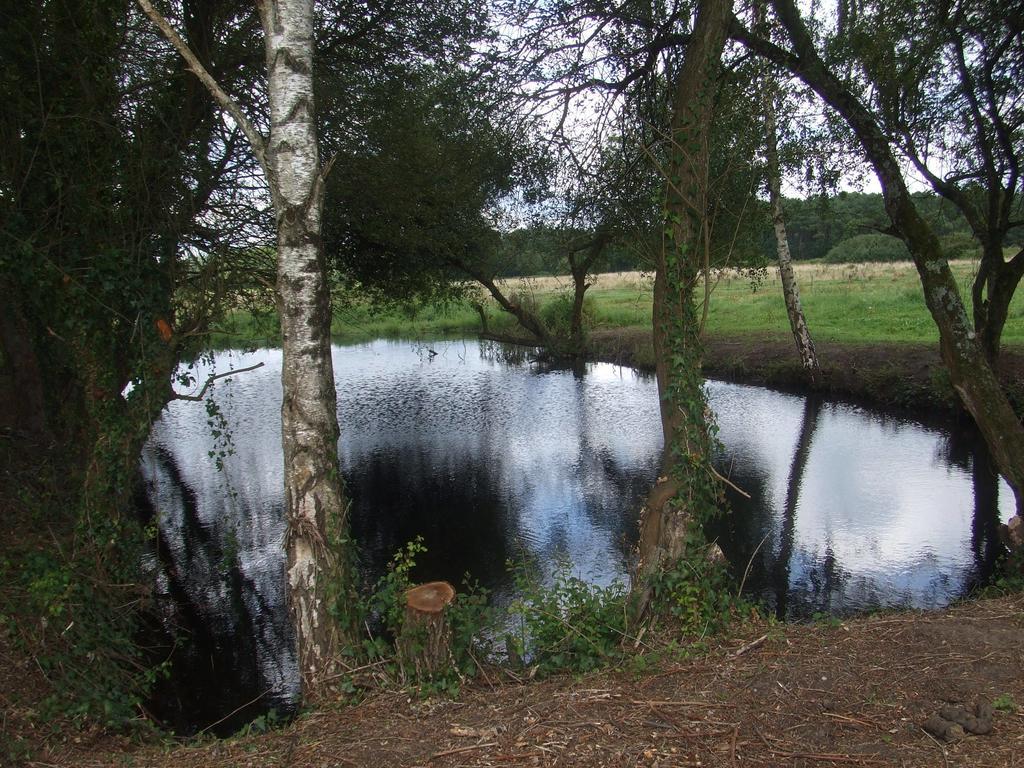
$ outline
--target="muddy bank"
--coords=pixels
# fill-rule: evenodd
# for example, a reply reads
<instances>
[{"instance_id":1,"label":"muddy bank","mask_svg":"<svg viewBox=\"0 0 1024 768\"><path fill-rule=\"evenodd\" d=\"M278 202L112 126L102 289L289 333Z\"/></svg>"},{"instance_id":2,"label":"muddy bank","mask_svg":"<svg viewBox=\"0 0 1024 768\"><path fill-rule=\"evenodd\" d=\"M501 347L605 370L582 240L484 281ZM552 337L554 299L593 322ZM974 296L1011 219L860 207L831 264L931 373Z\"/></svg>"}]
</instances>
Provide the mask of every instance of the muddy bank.
<instances>
[{"instance_id":1,"label":"muddy bank","mask_svg":"<svg viewBox=\"0 0 1024 768\"><path fill-rule=\"evenodd\" d=\"M794 392L815 391L828 396L851 400L880 407L928 411L956 412L958 405L936 345L904 343L854 345L820 342L816 344L822 371L818 380L809 385L791 338L763 335L747 335L739 337L712 336L707 339L704 366L705 376L741 383L756 384ZM649 330L640 328L597 329L590 335L593 359L653 370L653 353ZM1010 347L1004 350L1000 362L999 375L1019 413L1024 412L1024 350Z\"/></svg>"}]
</instances>

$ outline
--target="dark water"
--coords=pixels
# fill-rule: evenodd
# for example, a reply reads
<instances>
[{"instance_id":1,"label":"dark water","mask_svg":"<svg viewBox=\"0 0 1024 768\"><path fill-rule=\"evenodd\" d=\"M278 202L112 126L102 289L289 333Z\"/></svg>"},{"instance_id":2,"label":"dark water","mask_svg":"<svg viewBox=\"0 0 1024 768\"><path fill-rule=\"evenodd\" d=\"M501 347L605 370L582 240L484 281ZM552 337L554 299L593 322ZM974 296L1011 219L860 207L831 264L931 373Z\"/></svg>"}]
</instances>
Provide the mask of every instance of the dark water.
<instances>
[{"instance_id":1,"label":"dark water","mask_svg":"<svg viewBox=\"0 0 1024 768\"><path fill-rule=\"evenodd\" d=\"M396 549L422 535L429 552L419 558L416 578L461 581L466 571L491 590L499 603L510 595L505 561L527 555L548 575L563 560L583 577L602 584L625 578L640 500L654 479L660 442L656 386L650 377L602 363L574 371L544 369L477 342L438 342L428 347L385 341L336 349L342 468L353 499L352 523L368 584L377 578ZM971 433L753 387L711 382L709 388L723 443L722 470L754 498L731 494L733 513L718 530L723 548L741 571L750 563L745 589L784 618L804 618L819 612L842 614L888 606L941 607L987 577L998 548L996 524L1011 515L1012 496ZM198 403L174 402L157 425L141 460L150 510L159 518L159 542L150 559L165 625L180 627L173 674L153 705L183 730L202 728L233 712L212 730L228 731L270 707L286 710L298 691L290 630L283 607L279 350L223 354L196 371L197 377L263 362L264 367L216 384L215 403L229 426L230 446L214 434L219 420ZM217 452L232 448L218 470Z\"/></svg>"}]
</instances>

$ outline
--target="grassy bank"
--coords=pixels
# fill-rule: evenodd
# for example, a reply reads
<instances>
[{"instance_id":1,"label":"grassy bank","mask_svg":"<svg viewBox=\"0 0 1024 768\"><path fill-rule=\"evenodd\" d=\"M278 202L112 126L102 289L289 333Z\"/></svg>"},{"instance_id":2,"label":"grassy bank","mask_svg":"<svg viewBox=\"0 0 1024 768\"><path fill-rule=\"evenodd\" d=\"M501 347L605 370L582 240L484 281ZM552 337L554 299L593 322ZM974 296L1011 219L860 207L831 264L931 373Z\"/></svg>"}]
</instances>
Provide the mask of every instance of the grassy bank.
<instances>
[{"instance_id":1,"label":"grassy bank","mask_svg":"<svg viewBox=\"0 0 1024 768\"><path fill-rule=\"evenodd\" d=\"M912 264L906 262L885 264L798 264L796 270L804 308L814 339L826 342L853 343L896 342L937 342L937 330L925 306L919 279ZM730 269L713 274L707 329L710 335L731 337L747 335L788 337L790 332L777 271L770 268L760 281ZM588 294L592 301L597 328L650 327L652 278L636 273L601 275ZM521 283L542 302L572 286L568 278L537 278ZM1024 295L1017 294L1004 335L1005 344L1024 344ZM975 267L972 262L955 262L953 267L969 310L970 286Z\"/></svg>"},{"instance_id":2,"label":"grassy bank","mask_svg":"<svg viewBox=\"0 0 1024 768\"><path fill-rule=\"evenodd\" d=\"M822 343L863 344L884 343L932 343L938 340L936 328L924 305L920 282L911 263L831 265L832 264L797 264L797 274L805 311L815 341ZM714 273L707 325L709 336L751 336L783 339L790 335L777 272L771 268L759 281L730 269ZM381 337L404 338L433 338L471 335L480 331L480 319L468 302L457 302L445 307L429 307L407 312L381 312L356 304L338 310L331 331L337 343L355 343ZM635 272L599 275L588 294L595 330L649 328L652 296L652 277ZM218 347L246 343L275 343L277 318L238 312L215 337ZM566 276L505 280L502 289L534 300L541 308L560 294L571 291L571 281ZM1024 345L1024 295L1017 294L1004 333L1004 345ZM976 267L971 261L953 263L969 312L970 284ZM499 332L515 330L512 320L492 302L487 302L491 328Z\"/></svg>"}]
</instances>

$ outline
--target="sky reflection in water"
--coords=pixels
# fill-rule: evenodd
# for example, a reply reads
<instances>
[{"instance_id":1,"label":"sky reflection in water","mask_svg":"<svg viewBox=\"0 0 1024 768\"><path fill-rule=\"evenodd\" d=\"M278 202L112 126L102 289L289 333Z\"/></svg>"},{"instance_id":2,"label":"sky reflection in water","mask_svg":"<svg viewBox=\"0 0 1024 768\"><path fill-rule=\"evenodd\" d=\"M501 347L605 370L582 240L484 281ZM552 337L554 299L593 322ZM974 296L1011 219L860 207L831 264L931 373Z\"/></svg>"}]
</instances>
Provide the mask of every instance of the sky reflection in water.
<instances>
[{"instance_id":1,"label":"sky reflection in water","mask_svg":"<svg viewBox=\"0 0 1024 768\"><path fill-rule=\"evenodd\" d=\"M581 577L603 584L625 577L640 502L655 475L661 438L654 379L603 363L575 373L511 361L500 347L460 341L423 344L380 341L367 345L335 348L342 468L353 499L352 524L368 583L376 579L399 546L421 534L429 550L419 561L417 578L459 581L467 571L502 600L510 595L505 561L527 555L545 575L563 560ZM759 388L711 382L709 388L724 450L720 465L754 500L730 494L733 513L716 527L726 552L741 570L752 560L746 587L784 617L803 618L818 612L846 613L881 606L941 607L987 574L995 549L995 523L1012 514L1012 496L969 434L946 431L840 404L831 404ZM280 350L217 354L215 372L263 362L265 366L216 385L215 400L229 424L233 452L219 472L210 453L218 448L202 405L174 401L155 428L141 460L150 505L160 516L160 541L150 560L166 620L188 626L194 635L175 663L219 681L190 704L223 714L266 690L259 707L290 701L296 692L290 630L283 607ZM200 365L195 376L203 381L212 368Z\"/></svg>"}]
</instances>

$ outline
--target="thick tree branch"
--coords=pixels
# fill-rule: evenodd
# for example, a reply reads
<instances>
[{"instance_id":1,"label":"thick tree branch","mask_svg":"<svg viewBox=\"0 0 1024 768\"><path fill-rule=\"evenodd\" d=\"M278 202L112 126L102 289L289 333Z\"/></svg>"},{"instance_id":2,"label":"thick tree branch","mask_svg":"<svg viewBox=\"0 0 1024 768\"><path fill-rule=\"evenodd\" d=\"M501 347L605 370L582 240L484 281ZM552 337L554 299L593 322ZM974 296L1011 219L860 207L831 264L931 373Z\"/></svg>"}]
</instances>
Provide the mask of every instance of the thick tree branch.
<instances>
[{"instance_id":1,"label":"thick tree branch","mask_svg":"<svg viewBox=\"0 0 1024 768\"><path fill-rule=\"evenodd\" d=\"M735 15L730 18L728 33L729 37L768 61L790 72L799 73L801 66L801 61L796 55L753 33L746 28Z\"/></svg>"},{"instance_id":2,"label":"thick tree branch","mask_svg":"<svg viewBox=\"0 0 1024 768\"><path fill-rule=\"evenodd\" d=\"M201 81L217 102L235 121L244 133L268 179L270 178L269 167L266 160L266 140L248 118L237 103L227 94L194 54L188 45L149 0L137 0L140 7L146 15L185 60L190 71Z\"/></svg>"}]
</instances>

